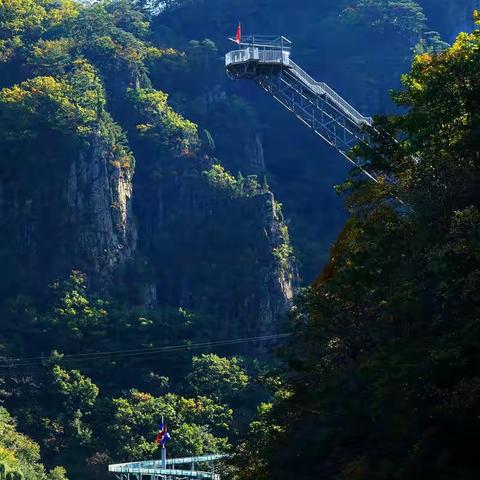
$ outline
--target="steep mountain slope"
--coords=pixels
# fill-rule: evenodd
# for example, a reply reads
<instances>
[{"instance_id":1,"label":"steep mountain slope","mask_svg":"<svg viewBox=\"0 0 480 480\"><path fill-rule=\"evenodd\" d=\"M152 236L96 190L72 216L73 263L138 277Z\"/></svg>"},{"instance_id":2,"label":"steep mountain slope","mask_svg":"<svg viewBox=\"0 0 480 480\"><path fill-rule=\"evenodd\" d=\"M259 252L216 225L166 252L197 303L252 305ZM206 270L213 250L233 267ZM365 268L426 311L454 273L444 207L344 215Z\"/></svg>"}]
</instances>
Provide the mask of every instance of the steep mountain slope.
<instances>
[{"instance_id":1,"label":"steep mountain slope","mask_svg":"<svg viewBox=\"0 0 480 480\"><path fill-rule=\"evenodd\" d=\"M252 109L256 120L255 128L262 140L267 174L279 200L283 204L300 264L300 271L305 283L312 282L327 260L331 244L341 230L347 216L342 207L343 200L333 190L333 185L343 182L349 167L334 151L292 117L262 91L246 82L232 82L221 76L222 53L236 47L226 39L232 35L240 19L244 33L285 35L293 41L292 57L315 78L328 83L363 113L370 115L390 113L396 110L387 93L390 89L399 87L400 75L408 70L414 53L446 47L441 38L451 41L462 27L472 26L471 13L476 2L471 0L455 0L443 2L404 0L396 2L387 0L313 0L268 2L227 0L206 0L186 1L169 1L172 10L152 21L153 29L175 46L185 48L191 39L210 39L218 48L217 67L212 53L201 74L195 73L195 86L179 83L171 90L180 92L171 98L180 109L195 118L201 118L204 125L216 134L215 113L224 110L226 102L210 106L208 113L198 109L198 101L187 101L192 92L207 91L224 90L230 95L238 95L251 106L240 112L232 108L231 129L227 137L231 141L224 144L227 151L239 151L236 132L242 132L252 124L251 115L246 112ZM222 149L222 155L229 169L232 153L224 154ZM159 82L169 81L160 77Z\"/></svg>"},{"instance_id":2,"label":"steep mountain slope","mask_svg":"<svg viewBox=\"0 0 480 480\"><path fill-rule=\"evenodd\" d=\"M296 337L287 353L288 365L274 403L264 407L252 429L238 477L244 479L288 479L292 470L298 479L325 478L348 480L366 480L446 478L476 479L480 472L474 440L480 432L478 378L480 328L479 313L480 269L480 197L478 187L480 176L480 128L480 29L470 33L460 33L452 47L439 54L422 54L415 59L410 73L403 77L404 88L393 97L406 111L402 116L377 119L377 127L390 133L379 135L375 147L361 149L371 168L396 181L393 188L388 182L368 183L355 176L345 184L353 214L336 243L330 261L323 273L299 301L295 325ZM400 206L394 195L406 202Z\"/></svg>"},{"instance_id":3,"label":"steep mountain slope","mask_svg":"<svg viewBox=\"0 0 480 480\"><path fill-rule=\"evenodd\" d=\"M3 379L0 399L18 420L18 428L38 441L46 466L65 465L71 478L103 479L108 462L159 457L154 435L161 415L167 415L175 437L171 452L181 455L227 451L247 426L259 401L267 395L257 380L263 368L251 358L258 353L265 359L266 344L244 343L218 349L224 355L242 351L250 360L200 355L194 359L190 344L277 333L290 306L296 284L296 271L287 228L280 208L263 175L262 150L251 129L244 132L234 156L238 164L257 165L256 175L232 173L223 167L212 134L173 109L165 92L152 86L153 80L172 75L171 68L179 67L178 80L197 65L193 55L153 42L147 15L129 1L116 1L86 5L65 0L16 0L0 3L0 313L0 373ZM23 464L20 473L30 480L46 480L40 466L35 478ZM224 91L209 97L208 102L224 101ZM6 452L9 468L18 467L13 454ZM38 464L38 453L33 446L32 465ZM63 470L56 470L50 477L61 480ZM4 452L0 439L0 465Z\"/></svg>"},{"instance_id":4,"label":"steep mountain slope","mask_svg":"<svg viewBox=\"0 0 480 480\"><path fill-rule=\"evenodd\" d=\"M81 270L91 277L90 285L105 293L122 283L122 272L131 264L143 264L144 273L124 280L130 289L140 293L130 299L131 304L152 308L163 304L201 309L222 323L217 335L252 334L271 331L286 311L294 288L295 276L288 244L288 233L271 193L253 177L238 181L231 191L231 176L222 170L218 178L208 173L221 166L207 151L209 142L198 139L197 126L176 113L167 103L167 94L151 88L148 66L162 74L161 59L182 56L181 52L156 48L145 40L149 28L144 17L127 2L86 7L71 3L54 4L47 1L32 4L33 12L21 12L22 3L3 6L2 72L6 72L0 97L2 108L0 116L1 187L0 216L4 226L0 249L10 275L3 287L7 300L9 292L43 292L50 283L67 277L71 270ZM261 153L246 149L252 163L261 163ZM8 20L13 15L23 15L19 24ZM283 257L277 254L284 244Z\"/></svg>"}]
</instances>

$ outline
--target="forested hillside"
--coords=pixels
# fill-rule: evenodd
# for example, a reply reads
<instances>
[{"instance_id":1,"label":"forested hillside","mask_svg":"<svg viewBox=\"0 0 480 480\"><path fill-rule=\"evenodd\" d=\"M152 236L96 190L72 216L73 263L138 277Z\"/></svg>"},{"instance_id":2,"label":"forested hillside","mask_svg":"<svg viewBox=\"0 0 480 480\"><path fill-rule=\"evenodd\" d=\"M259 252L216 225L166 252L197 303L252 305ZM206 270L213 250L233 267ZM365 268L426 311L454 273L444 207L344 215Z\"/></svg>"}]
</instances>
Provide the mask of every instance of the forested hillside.
<instances>
[{"instance_id":1,"label":"forested hillside","mask_svg":"<svg viewBox=\"0 0 480 480\"><path fill-rule=\"evenodd\" d=\"M473 28L471 12L479 6L476 0L411 0L341 0L263 1L208 0L171 2L173 9L152 23L153 28L169 38L169 43L186 49L190 40L212 39L222 53L233 48L226 38L232 35L239 19L246 34L286 35L293 43L292 58L318 81L325 81L365 115L393 113L396 109L389 96L389 89L400 87L400 76L409 69L413 54L444 48L461 30ZM255 86L209 76L210 83L201 88L201 84L186 81L189 94L195 88L196 97L193 102L185 101L186 90L171 96L180 109L208 126L216 138L221 135L230 141L218 145L225 160L229 162L233 152L242 150L236 146L245 129L249 129L252 122L245 114L235 115L227 125L236 128L230 135L217 121L215 105L202 101L206 92L219 82L226 90L240 95L255 107L257 121L254 127L262 142L266 169L270 183L284 208L303 279L306 284L312 282L327 259L330 246L342 228L346 219L342 206L342 198L337 196L331 187L345 178L349 167L328 147ZM165 88L172 89L173 83L166 83ZM257 169L243 165L255 174Z\"/></svg>"},{"instance_id":2,"label":"forested hillside","mask_svg":"<svg viewBox=\"0 0 480 480\"><path fill-rule=\"evenodd\" d=\"M218 158L212 134L172 108L166 92L157 88L163 75L187 79L214 47L207 42L183 51L156 42L149 22L153 17L139 6L126 1L86 5L70 1L17 0L0 2L0 253L2 272L0 279L1 372L5 377L1 400L18 421L18 428L38 441L48 466L65 465L71 478L104 477L107 463L158 455L154 437L162 414L166 416L177 440L170 451L179 455L226 451L244 430L265 392L257 382L266 367L253 361L203 354L184 348L163 356L161 347L258 336L278 332L298 282L287 225L264 176L226 170ZM245 343L234 349L218 348L218 354L265 352L265 346ZM152 355L89 356L97 352L117 352L158 348ZM219 98L248 113L249 107L238 98L219 91ZM248 137L252 150L244 150L245 163L256 161L257 139ZM227 110L219 120L230 118Z\"/></svg>"},{"instance_id":3,"label":"forested hillside","mask_svg":"<svg viewBox=\"0 0 480 480\"><path fill-rule=\"evenodd\" d=\"M397 105L407 109L406 115L377 119L377 145L359 150L370 160L367 167L382 174L385 180L376 185L354 175L344 185L352 215L334 246L329 262L315 283L299 297L294 319L296 338L284 353L287 365L275 402L263 407L246 444L239 479L286 479L294 469L296 478L373 479L478 478L479 466L474 444L479 432L478 376L480 239L479 234L479 106L480 30L471 34L461 33L450 49L438 54L422 54L415 59L410 73L402 77L403 89L393 95Z\"/></svg>"},{"instance_id":4,"label":"forested hillside","mask_svg":"<svg viewBox=\"0 0 480 480\"><path fill-rule=\"evenodd\" d=\"M230 464L220 466L224 479L281 479L287 476L349 480L450 478L471 479L479 477L473 450L478 433L478 226L478 136L480 41L478 31L455 38L460 30L472 31L475 0L419 0L276 0L191 0L147 1L0 0L0 480L105 479L108 463L160 457L154 438L163 414L173 435L168 454L180 456L222 452L239 452ZM342 159L253 84L231 81L225 76L223 56L239 19L246 33L285 34L294 41L292 57L318 80L328 82L365 114L390 114L376 119L376 145L358 151L386 181L374 185L349 170ZM294 339L280 352L266 343L237 340L291 331ZM199 344L219 341L217 347L199 348Z\"/></svg>"}]
</instances>

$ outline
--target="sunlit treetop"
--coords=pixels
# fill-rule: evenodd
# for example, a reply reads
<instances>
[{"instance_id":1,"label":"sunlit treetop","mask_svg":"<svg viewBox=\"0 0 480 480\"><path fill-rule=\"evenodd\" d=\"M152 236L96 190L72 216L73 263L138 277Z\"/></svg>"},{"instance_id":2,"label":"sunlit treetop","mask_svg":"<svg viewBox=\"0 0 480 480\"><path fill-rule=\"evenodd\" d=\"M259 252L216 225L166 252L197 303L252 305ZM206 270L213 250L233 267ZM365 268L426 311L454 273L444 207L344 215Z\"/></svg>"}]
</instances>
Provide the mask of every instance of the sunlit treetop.
<instances>
[{"instance_id":1,"label":"sunlit treetop","mask_svg":"<svg viewBox=\"0 0 480 480\"><path fill-rule=\"evenodd\" d=\"M168 147L174 151L177 155L187 156L195 152L199 142L198 138L197 127L194 123L184 118L172 109L168 104L168 96L166 93L152 89L133 89L129 91L129 96L139 114L145 122L137 125L138 132L143 136L152 140L161 147Z\"/></svg>"},{"instance_id":2,"label":"sunlit treetop","mask_svg":"<svg viewBox=\"0 0 480 480\"><path fill-rule=\"evenodd\" d=\"M423 148L432 146L448 148L456 144L466 146L476 130L469 128L478 114L475 98L478 96L480 67L480 30L469 33L460 33L451 47L437 54L425 53L415 58L411 72L401 77L405 89L395 95L396 102L400 105L409 107L409 113L403 122L413 138L418 140Z\"/></svg>"},{"instance_id":3,"label":"sunlit treetop","mask_svg":"<svg viewBox=\"0 0 480 480\"><path fill-rule=\"evenodd\" d=\"M17 50L23 48L26 44L36 40L49 29L56 27L76 17L79 13L79 8L78 4L70 0L63 0L59 1L49 0L0 0L0 61L5 61L11 58Z\"/></svg>"},{"instance_id":4,"label":"sunlit treetop","mask_svg":"<svg viewBox=\"0 0 480 480\"><path fill-rule=\"evenodd\" d=\"M84 135L91 133L105 104L105 98L102 86L92 66L85 61L77 60L72 72L64 77L58 78L50 76L39 76L0 91L0 103L3 107L2 117L8 123L9 117L13 122L8 130L10 134L4 129L4 134L12 136L18 135L22 138L30 129L33 135L38 122L48 125L54 130L69 131ZM22 125L24 128L13 128Z\"/></svg>"}]
</instances>

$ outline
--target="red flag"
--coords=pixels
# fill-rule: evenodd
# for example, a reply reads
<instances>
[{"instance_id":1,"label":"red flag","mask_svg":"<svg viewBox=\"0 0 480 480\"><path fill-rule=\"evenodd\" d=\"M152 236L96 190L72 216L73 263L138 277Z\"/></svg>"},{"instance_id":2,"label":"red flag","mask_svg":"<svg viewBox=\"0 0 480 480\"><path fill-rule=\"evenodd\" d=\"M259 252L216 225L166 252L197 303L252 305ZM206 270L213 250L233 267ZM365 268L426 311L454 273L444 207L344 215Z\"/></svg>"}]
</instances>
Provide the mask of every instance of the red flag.
<instances>
[{"instance_id":1,"label":"red flag","mask_svg":"<svg viewBox=\"0 0 480 480\"><path fill-rule=\"evenodd\" d=\"M239 22L236 33L235 38L236 43L240 44L241 40L241 25Z\"/></svg>"}]
</instances>

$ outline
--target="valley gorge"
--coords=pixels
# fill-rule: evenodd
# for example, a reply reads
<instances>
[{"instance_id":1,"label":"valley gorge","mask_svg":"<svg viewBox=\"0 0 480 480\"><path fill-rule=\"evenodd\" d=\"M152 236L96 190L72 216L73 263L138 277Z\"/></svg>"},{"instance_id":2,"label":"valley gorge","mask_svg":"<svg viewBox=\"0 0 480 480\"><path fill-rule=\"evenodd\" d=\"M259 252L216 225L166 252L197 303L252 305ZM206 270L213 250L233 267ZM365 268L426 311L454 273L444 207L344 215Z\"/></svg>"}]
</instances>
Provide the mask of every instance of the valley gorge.
<instances>
[{"instance_id":1,"label":"valley gorge","mask_svg":"<svg viewBox=\"0 0 480 480\"><path fill-rule=\"evenodd\" d=\"M480 14L478 0L166 0L0 0L0 480L103 480L114 478L107 466L124 462L161 461L164 433L169 431L168 459L219 454L212 480L282 480L293 475L299 480L374 480L477 479L478 387L479 172ZM375 117L367 141L353 149L380 180L371 182L252 81L232 81L225 73L225 53L239 47L228 40L240 25L242 35L286 35L292 42L291 57L318 81L327 83L363 115Z\"/></svg>"}]
</instances>

